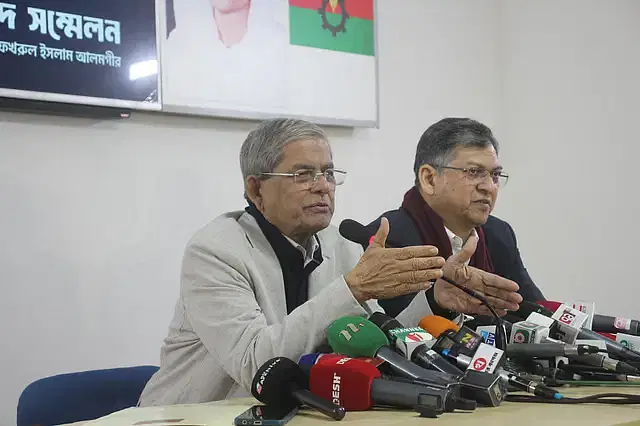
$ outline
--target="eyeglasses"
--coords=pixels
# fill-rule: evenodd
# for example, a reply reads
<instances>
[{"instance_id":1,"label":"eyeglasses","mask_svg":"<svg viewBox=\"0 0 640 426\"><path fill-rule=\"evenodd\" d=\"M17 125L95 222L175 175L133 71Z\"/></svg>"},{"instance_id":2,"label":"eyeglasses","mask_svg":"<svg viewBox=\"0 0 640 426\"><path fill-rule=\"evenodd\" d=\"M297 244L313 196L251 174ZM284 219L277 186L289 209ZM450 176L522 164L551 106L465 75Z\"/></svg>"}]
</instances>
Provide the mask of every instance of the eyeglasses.
<instances>
[{"instance_id":1,"label":"eyeglasses","mask_svg":"<svg viewBox=\"0 0 640 426\"><path fill-rule=\"evenodd\" d=\"M292 177L295 184L311 188L317 183L320 176L324 176L326 181L329 185L336 186L343 184L346 178L347 171L335 169L327 169L323 171L319 171L308 169L301 169L303 170L298 170L292 173L261 173L260 176L275 176Z\"/></svg>"},{"instance_id":2,"label":"eyeglasses","mask_svg":"<svg viewBox=\"0 0 640 426\"><path fill-rule=\"evenodd\" d=\"M476 183L483 181L486 177L490 175L493 183L499 186L503 186L507 184L509 177L509 175L501 171L490 171L484 168L480 167L463 168L447 166L433 166L445 169L449 169L453 170L462 171L469 180Z\"/></svg>"}]
</instances>

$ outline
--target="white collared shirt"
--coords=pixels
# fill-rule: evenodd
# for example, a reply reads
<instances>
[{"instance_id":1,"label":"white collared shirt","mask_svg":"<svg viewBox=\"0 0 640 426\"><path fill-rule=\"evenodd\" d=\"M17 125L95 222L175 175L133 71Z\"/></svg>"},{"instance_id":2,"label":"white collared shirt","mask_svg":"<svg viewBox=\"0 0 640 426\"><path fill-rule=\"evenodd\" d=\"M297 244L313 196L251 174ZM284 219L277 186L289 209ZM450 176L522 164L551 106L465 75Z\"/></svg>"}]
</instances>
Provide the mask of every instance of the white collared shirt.
<instances>
[{"instance_id":1,"label":"white collared shirt","mask_svg":"<svg viewBox=\"0 0 640 426\"><path fill-rule=\"evenodd\" d=\"M453 255L457 254L462 248L464 244L464 241L445 226L446 233L449 238L451 244L452 250ZM465 314L459 314L453 321L460 326L463 326L464 322L470 319L474 318ZM473 229L471 236L477 236L477 230ZM467 266L469 263L469 259L465 263Z\"/></svg>"},{"instance_id":2,"label":"white collared shirt","mask_svg":"<svg viewBox=\"0 0 640 426\"><path fill-rule=\"evenodd\" d=\"M295 247L303 254L304 264L305 268L314 258L314 254L318 247L317 239L315 236L311 237L308 243L307 242L307 247L302 246L292 239L285 235L285 238Z\"/></svg>"},{"instance_id":3,"label":"white collared shirt","mask_svg":"<svg viewBox=\"0 0 640 426\"><path fill-rule=\"evenodd\" d=\"M446 233L449 238L451 244L452 250L452 254L454 255L461 251L464 244L465 243L462 238L456 235L445 226ZM474 228L470 236L477 236L477 232ZM469 261L468 259L466 263L468 265Z\"/></svg>"}]
</instances>

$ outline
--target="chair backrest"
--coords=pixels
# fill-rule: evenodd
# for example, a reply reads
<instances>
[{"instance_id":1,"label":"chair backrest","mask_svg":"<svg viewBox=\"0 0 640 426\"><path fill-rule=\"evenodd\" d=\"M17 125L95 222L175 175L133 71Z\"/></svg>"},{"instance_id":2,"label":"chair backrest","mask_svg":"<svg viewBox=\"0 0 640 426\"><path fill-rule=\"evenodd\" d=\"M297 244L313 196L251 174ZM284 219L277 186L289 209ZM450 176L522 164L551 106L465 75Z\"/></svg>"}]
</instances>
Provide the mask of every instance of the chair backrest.
<instances>
[{"instance_id":1,"label":"chair backrest","mask_svg":"<svg viewBox=\"0 0 640 426\"><path fill-rule=\"evenodd\" d=\"M17 410L17 426L51 426L95 419L126 408L136 406L143 389L147 382L159 368L155 366L138 366L132 367L88 371L57 375L37 380L26 387L19 398Z\"/></svg>"}]
</instances>

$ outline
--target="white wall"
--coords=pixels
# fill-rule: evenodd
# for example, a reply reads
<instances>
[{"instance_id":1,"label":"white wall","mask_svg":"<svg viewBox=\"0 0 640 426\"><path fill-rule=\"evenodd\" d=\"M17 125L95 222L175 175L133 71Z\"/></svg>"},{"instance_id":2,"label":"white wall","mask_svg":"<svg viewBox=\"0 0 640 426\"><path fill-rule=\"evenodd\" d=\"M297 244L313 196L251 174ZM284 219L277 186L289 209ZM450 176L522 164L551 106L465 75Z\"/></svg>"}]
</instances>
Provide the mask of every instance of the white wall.
<instances>
[{"instance_id":1,"label":"white wall","mask_svg":"<svg viewBox=\"0 0 640 426\"><path fill-rule=\"evenodd\" d=\"M103 122L1 113L0 118L0 274L0 324L2 379L0 383L0 425L13 425L18 394L29 382L44 376L71 371L158 362L159 351L178 292L180 260L185 243L195 230L222 212L244 207L238 160L239 146L253 123L138 114L128 121ZM402 0L402 8L392 1L380 1L380 59L381 125L379 130L330 129L337 164L349 171L348 183L339 189L336 223L347 216L366 222L385 209L395 208L412 182L413 153L420 134L428 125L446 115L472 116L497 127L500 111L500 68L496 41L497 1L483 2Z\"/></svg>"},{"instance_id":2,"label":"white wall","mask_svg":"<svg viewBox=\"0 0 640 426\"><path fill-rule=\"evenodd\" d=\"M516 228L522 253L535 280L543 286L547 297L557 299L579 297L597 302L596 307L600 312L639 318L638 297L640 293L635 265L638 260L638 232L635 228L640 212L638 190L640 145L636 128L640 115L640 2L633 0L601 1L597 0L501 0L501 51L503 65L503 109L500 115L503 156L513 177L501 193L500 212Z\"/></svg>"}]
</instances>

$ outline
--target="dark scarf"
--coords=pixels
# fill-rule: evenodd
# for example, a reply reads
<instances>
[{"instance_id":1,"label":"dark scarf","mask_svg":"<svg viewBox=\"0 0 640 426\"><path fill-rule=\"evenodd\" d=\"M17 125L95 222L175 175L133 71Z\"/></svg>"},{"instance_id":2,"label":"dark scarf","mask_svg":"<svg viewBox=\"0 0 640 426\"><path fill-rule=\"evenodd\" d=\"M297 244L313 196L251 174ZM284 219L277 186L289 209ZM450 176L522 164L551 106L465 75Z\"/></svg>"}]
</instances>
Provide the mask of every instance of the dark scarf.
<instances>
[{"instance_id":1,"label":"dark scarf","mask_svg":"<svg viewBox=\"0 0 640 426\"><path fill-rule=\"evenodd\" d=\"M453 254L450 240L445 230L444 222L440 216L425 202L417 188L413 187L405 194L402 206L409 214L417 228L422 244L436 246L439 251L439 255L446 259ZM486 246L483 229L477 226L476 230L479 239L475 253L470 260L469 265L483 270L489 272L493 273L494 269Z\"/></svg>"},{"instance_id":2,"label":"dark scarf","mask_svg":"<svg viewBox=\"0 0 640 426\"><path fill-rule=\"evenodd\" d=\"M281 233L279 229L269 222L267 220L252 202L244 209L255 218L260 228L272 247L277 257L281 267L284 281L286 299L287 313L291 313L296 308L308 300L308 276L324 261L318 239L318 245L316 250L313 254L313 259L305 268L303 254Z\"/></svg>"}]
</instances>

